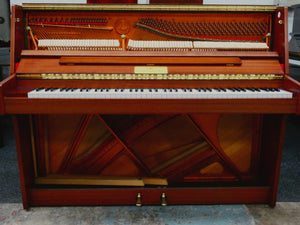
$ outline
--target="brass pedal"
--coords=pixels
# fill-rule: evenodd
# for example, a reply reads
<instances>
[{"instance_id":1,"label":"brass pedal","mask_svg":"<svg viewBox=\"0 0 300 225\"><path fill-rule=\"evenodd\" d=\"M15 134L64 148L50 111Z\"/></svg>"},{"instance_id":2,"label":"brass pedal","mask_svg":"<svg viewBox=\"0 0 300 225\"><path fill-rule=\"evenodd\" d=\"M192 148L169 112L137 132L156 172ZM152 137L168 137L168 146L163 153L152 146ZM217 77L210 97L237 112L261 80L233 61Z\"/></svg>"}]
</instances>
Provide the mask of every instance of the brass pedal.
<instances>
[{"instance_id":1,"label":"brass pedal","mask_svg":"<svg viewBox=\"0 0 300 225\"><path fill-rule=\"evenodd\" d=\"M167 197L165 193L162 193L161 198L161 206L167 206Z\"/></svg>"},{"instance_id":2,"label":"brass pedal","mask_svg":"<svg viewBox=\"0 0 300 225\"><path fill-rule=\"evenodd\" d=\"M136 197L136 206L141 207L142 205L142 197L141 193L138 193Z\"/></svg>"}]
</instances>

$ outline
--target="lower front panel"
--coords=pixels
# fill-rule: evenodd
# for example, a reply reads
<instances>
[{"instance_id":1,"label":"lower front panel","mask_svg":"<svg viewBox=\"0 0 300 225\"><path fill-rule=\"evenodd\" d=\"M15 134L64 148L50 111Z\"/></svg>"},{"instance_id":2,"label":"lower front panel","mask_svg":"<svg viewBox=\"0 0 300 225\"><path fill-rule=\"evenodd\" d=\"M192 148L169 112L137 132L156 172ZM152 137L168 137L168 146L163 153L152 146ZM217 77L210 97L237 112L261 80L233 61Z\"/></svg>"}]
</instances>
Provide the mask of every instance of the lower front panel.
<instances>
[{"instance_id":1,"label":"lower front panel","mask_svg":"<svg viewBox=\"0 0 300 225\"><path fill-rule=\"evenodd\" d=\"M44 206L49 205L53 206L58 205L135 205L139 206L144 205L164 205L162 206L178 204L206 204L251 203L264 203L269 202L270 188L266 187L253 187L249 188L233 187L221 187L217 188L191 188L187 189L177 188L151 188L113 189L109 189L105 188L101 189L88 189L90 190L81 189L77 190L73 189L34 189L30 191L31 206Z\"/></svg>"},{"instance_id":2,"label":"lower front panel","mask_svg":"<svg viewBox=\"0 0 300 225\"><path fill-rule=\"evenodd\" d=\"M166 114L144 115L102 115L98 114L84 115L40 115L18 116L15 124L19 125L19 133L25 135L26 131L31 140L26 147L21 145L21 151L28 151L26 155L30 154L32 165L27 167L26 171L31 177L27 182L25 194L29 205L89 205L148 204L197 204L226 203L257 203L270 202L270 197L274 190L270 179L274 166L272 161L261 162L269 153L260 147L269 145L263 141L265 134L264 122L266 116L254 114ZM275 123L280 124L281 116L277 116L279 121ZM276 157L276 151L272 157Z\"/></svg>"},{"instance_id":3,"label":"lower front panel","mask_svg":"<svg viewBox=\"0 0 300 225\"><path fill-rule=\"evenodd\" d=\"M36 180L37 184L125 186L136 186L155 185L176 186L180 185L191 186L200 182L216 182L225 181L238 182L255 179L258 164L257 159L259 152L257 142L259 138L260 117L252 115L236 115L218 114L208 115L204 114L190 115L185 114L177 115L97 115L52 115L34 116L32 120L32 135L35 142L33 143Z\"/></svg>"}]
</instances>

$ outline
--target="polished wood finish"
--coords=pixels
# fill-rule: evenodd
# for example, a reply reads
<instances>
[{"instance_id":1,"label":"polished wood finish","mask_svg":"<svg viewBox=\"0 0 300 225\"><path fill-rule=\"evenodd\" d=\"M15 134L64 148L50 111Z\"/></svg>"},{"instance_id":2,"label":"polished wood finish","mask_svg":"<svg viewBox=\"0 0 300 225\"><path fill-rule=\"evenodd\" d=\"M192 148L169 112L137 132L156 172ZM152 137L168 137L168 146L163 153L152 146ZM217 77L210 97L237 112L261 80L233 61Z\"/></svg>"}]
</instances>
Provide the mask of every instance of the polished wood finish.
<instances>
[{"instance_id":1,"label":"polished wood finish","mask_svg":"<svg viewBox=\"0 0 300 225\"><path fill-rule=\"evenodd\" d=\"M300 100L299 102L300 96L300 92L299 85L300 87L300 82L299 82L295 80L290 77L286 77L286 79L285 86L283 87L293 90L294 93L295 91L295 96L297 96L298 100L296 112L299 116L300 112Z\"/></svg>"},{"instance_id":2,"label":"polished wood finish","mask_svg":"<svg viewBox=\"0 0 300 225\"><path fill-rule=\"evenodd\" d=\"M148 57L152 56L161 57L226 57L255 58L278 58L278 53L273 51L213 51L202 51L204 52L196 51L178 51L175 56L174 51L138 51L140 52L132 51L74 51L59 51L51 50L53 51L33 50L24 50L20 53L22 57L40 57L38 58L53 56L51 57L73 56L73 57L78 56L96 56L94 57L102 56L133 57Z\"/></svg>"},{"instance_id":3,"label":"polished wood finish","mask_svg":"<svg viewBox=\"0 0 300 225\"><path fill-rule=\"evenodd\" d=\"M87 185L120 186L139 186L152 185L167 186L168 184L167 179L163 178L150 178L144 177L146 178L120 177L97 176L95 175L67 175L69 176L61 175L49 175L45 177L39 177L35 179L35 183L38 184L48 184L53 185L57 184L66 185Z\"/></svg>"},{"instance_id":4,"label":"polished wood finish","mask_svg":"<svg viewBox=\"0 0 300 225\"><path fill-rule=\"evenodd\" d=\"M18 160L19 171L20 177L20 182L21 190L23 205L24 209L27 209L31 204L31 200L29 196L29 188L32 186L34 177L31 146L30 129L29 120L28 115L20 115L18 116L13 116L13 120L15 132L16 145Z\"/></svg>"},{"instance_id":5,"label":"polished wood finish","mask_svg":"<svg viewBox=\"0 0 300 225\"><path fill-rule=\"evenodd\" d=\"M263 130L262 143L262 152L261 156L262 162L260 166L261 168L261 172L260 177L265 184L272 186L271 191L269 197L269 204L273 207L275 206L276 202L277 195L277 191L279 180L280 167L282 154L283 143L284 139L285 127L287 117L280 115L264 115L264 121L265 125Z\"/></svg>"},{"instance_id":6,"label":"polished wood finish","mask_svg":"<svg viewBox=\"0 0 300 225\"><path fill-rule=\"evenodd\" d=\"M190 57L176 57L176 60L179 60L179 62L175 61L173 57L151 57L139 57L139 59L137 62L136 58L120 57L62 57L58 60L60 64L77 64L82 65L91 64L102 65L100 64L107 65L111 64L118 65L128 64L139 65L170 65L174 64L189 65L213 65L217 66L222 65L241 65L241 61L239 57L200 57L196 58Z\"/></svg>"},{"instance_id":7,"label":"polished wood finish","mask_svg":"<svg viewBox=\"0 0 300 225\"><path fill-rule=\"evenodd\" d=\"M300 84L288 76L287 33L287 9L270 7L186 6L181 7L160 5L132 6L104 5L87 5L81 8L77 5L28 5L23 8L15 6L12 11L12 29L11 76L0 84L0 114L13 114L23 202L24 208L43 205L136 205L136 196L140 194L145 205L161 204L163 192L169 204L266 203L275 207L286 114L300 114ZM244 38L246 30L255 30L246 41L261 41L270 46L270 51L237 50L231 51L133 51L100 51L68 49L53 50L37 49L32 39L116 39L125 42L123 47L127 46L129 40L178 40L166 35L159 35L134 25L142 22L141 17L168 21L177 20L180 35L194 36L179 26L193 27L192 23L204 21L207 26L213 27L217 24L232 24L224 34L213 31L200 38L236 41ZM36 88L52 88L254 88L280 88L294 93L292 99L29 99L27 93ZM238 79L216 80L116 80L94 80L32 79L19 76L25 74L106 74L134 74L136 66L156 66L163 67L166 74L235 74ZM242 80L243 76L250 74L262 74L267 77L262 80ZM245 26L253 27L239 32L232 32L232 26ZM89 29L89 25L113 28L108 30ZM280 75L278 80L268 80L268 75ZM30 31L24 30L25 24L30 26Z\"/></svg>"},{"instance_id":8,"label":"polished wood finish","mask_svg":"<svg viewBox=\"0 0 300 225\"><path fill-rule=\"evenodd\" d=\"M178 204L210 204L251 203L264 203L268 201L269 191L270 191L269 187L246 187L242 188L238 187L232 187L228 188L202 188L180 189L182 188L164 189L117 189L71 190L62 190L56 191L54 190L30 189L31 206L41 206L74 205L135 205L136 194L141 193L143 198L143 204L148 205L160 205L160 197L163 192L167 195L169 205Z\"/></svg>"},{"instance_id":9,"label":"polished wood finish","mask_svg":"<svg viewBox=\"0 0 300 225\"><path fill-rule=\"evenodd\" d=\"M45 59L46 58L41 59L23 58L21 60L16 73L97 73L100 71L103 73L134 73L134 65L120 65L116 66L106 65L73 65L75 66L60 65L60 59L51 58ZM229 65L224 66L220 65L214 66L209 64L199 68L199 66L193 65L188 64L183 66L177 65L168 65L168 72L171 74L181 74L198 73L200 69L201 73L223 74L225 73L233 74L231 73L244 74L265 74L266 71L265 68L268 67L268 73L275 74L283 74L282 69L278 61L273 59L253 60L241 59L241 66Z\"/></svg>"},{"instance_id":10,"label":"polished wood finish","mask_svg":"<svg viewBox=\"0 0 300 225\"><path fill-rule=\"evenodd\" d=\"M288 11L287 7L280 7L276 10L276 14L274 16L274 24L273 35L277 38L273 38L274 44L273 43L274 49L274 50L278 52L280 56L279 59L280 59L280 63L284 66L284 70L286 74L289 74L288 47Z\"/></svg>"},{"instance_id":11,"label":"polished wood finish","mask_svg":"<svg viewBox=\"0 0 300 225\"><path fill-rule=\"evenodd\" d=\"M143 186L145 185L142 179L134 178L130 177L130 178L121 177L93 176L89 175L88 177L87 175L81 176L74 176L54 175L50 175L46 177L39 177L35 179L35 183L37 184L56 185L54 184L66 185L99 185L110 186L108 185L117 186Z\"/></svg>"},{"instance_id":12,"label":"polished wood finish","mask_svg":"<svg viewBox=\"0 0 300 225\"><path fill-rule=\"evenodd\" d=\"M0 83L0 114L4 114L5 109L4 111L5 106L3 100L5 93L6 92L10 89L15 88L16 86L16 80L14 76L11 76L5 79L1 82Z\"/></svg>"},{"instance_id":13,"label":"polished wood finish","mask_svg":"<svg viewBox=\"0 0 300 225\"><path fill-rule=\"evenodd\" d=\"M11 45L10 49L11 53L10 62L10 74L15 73L16 65L17 61L18 63L20 59L20 55L21 51L25 48L24 31L25 32L23 11L21 6L12 6L11 17Z\"/></svg>"},{"instance_id":14,"label":"polished wood finish","mask_svg":"<svg viewBox=\"0 0 300 225\"><path fill-rule=\"evenodd\" d=\"M147 100L131 99L126 100L114 99L110 100L106 99L101 100L83 99L29 99L25 97L5 97L4 102L5 106L4 111L9 114L26 114L47 113L51 114L56 113L70 114L79 113L124 114L129 113L137 114L152 113L210 113L223 113L221 112L230 113L286 113L288 114L295 113L299 106L297 99L274 99L270 100L266 99L257 100L253 99L245 100L246 99L226 100L216 99L212 100L206 99L202 99L172 100L174 99L160 100L151 99ZM80 108L76 107L76 104L81 104Z\"/></svg>"}]
</instances>

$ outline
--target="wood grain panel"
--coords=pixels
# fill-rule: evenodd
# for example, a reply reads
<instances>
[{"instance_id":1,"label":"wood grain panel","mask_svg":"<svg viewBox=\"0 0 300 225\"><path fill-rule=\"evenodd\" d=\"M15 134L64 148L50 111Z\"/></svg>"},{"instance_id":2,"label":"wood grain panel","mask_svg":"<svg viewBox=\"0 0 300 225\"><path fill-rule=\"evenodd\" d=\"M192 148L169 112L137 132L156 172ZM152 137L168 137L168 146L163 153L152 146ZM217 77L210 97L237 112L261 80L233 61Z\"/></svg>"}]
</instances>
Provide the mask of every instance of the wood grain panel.
<instances>
[{"instance_id":1,"label":"wood grain panel","mask_svg":"<svg viewBox=\"0 0 300 225\"><path fill-rule=\"evenodd\" d=\"M62 162L64 156L72 140L74 132L79 123L81 115L69 115L67 116L54 114L56 115L49 115L45 116L47 121L48 127L47 126L48 132L48 146L50 154L50 173L57 173Z\"/></svg>"},{"instance_id":2,"label":"wood grain panel","mask_svg":"<svg viewBox=\"0 0 300 225\"><path fill-rule=\"evenodd\" d=\"M111 114L154 114L161 113L165 114L180 113L252 113L271 113L275 114L282 113L296 113L298 101L297 99L263 99L259 100L253 99L222 99L198 99L176 100L172 99L168 100L157 100L151 99L147 100L135 99L124 100L116 99L105 99L101 100L83 99L29 99L26 97L4 97L5 107L5 112L13 114L25 114L46 113L55 114L59 113L64 114L94 113ZM79 103L81 107L76 107Z\"/></svg>"},{"instance_id":3,"label":"wood grain panel","mask_svg":"<svg viewBox=\"0 0 300 225\"><path fill-rule=\"evenodd\" d=\"M19 62L20 58L21 51L26 48L25 47L25 37L24 39L25 35L26 37L24 24L25 24L23 11L21 6L13 5L12 7L11 14L12 12L11 19L11 35L10 62L10 72L11 74L15 73L16 65L17 62Z\"/></svg>"},{"instance_id":4,"label":"wood grain panel","mask_svg":"<svg viewBox=\"0 0 300 225\"><path fill-rule=\"evenodd\" d=\"M228 156L234 163L239 169L242 172L249 172L251 164L251 159L252 151L257 151L252 148L253 133L254 131L253 126L254 128L254 119L252 115L238 115L240 114L231 115L223 114L220 118L218 124L217 131L217 135L219 143L221 147Z\"/></svg>"},{"instance_id":5,"label":"wood grain panel","mask_svg":"<svg viewBox=\"0 0 300 225\"><path fill-rule=\"evenodd\" d=\"M101 175L118 176L127 176L140 177L146 175L140 169L132 160L132 159L128 157L124 152L122 155L121 155L116 159L109 165L101 171Z\"/></svg>"},{"instance_id":6,"label":"wood grain panel","mask_svg":"<svg viewBox=\"0 0 300 225\"><path fill-rule=\"evenodd\" d=\"M274 51L214 51L202 51L204 52L196 51L176 51L178 52L170 51L75 51L65 50L67 51L57 50L46 51L42 50L24 50L20 53L22 57L39 57L39 58L52 56L50 57L74 56L72 57L79 56L86 56L93 57L104 56L133 57L152 56L161 57L165 56L172 57L198 57L202 56L209 57L231 57L254 58L278 58L278 53Z\"/></svg>"},{"instance_id":7,"label":"wood grain panel","mask_svg":"<svg viewBox=\"0 0 300 225\"><path fill-rule=\"evenodd\" d=\"M169 189L162 188L150 189L139 189L135 188L131 189L112 189L76 190L46 190L38 189L30 190L29 195L31 200L29 204L35 206L46 205L106 205L135 205L137 193L141 193L143 197L143 204L147 205L160 204L160 197L162 193L166 193L168 200L168 204L209 204L242 203L269 203L270 187L232 187L214 188L210 187L208 188L190 188L192 189L185 188L181 189L177 188Z\"/></svg>"},{"instance_id":8,"label":"wood grain panel","mask_svg":"<svg viewBox=\"0 0 300 225\"><path fill-rule=\"evenodd\" d=\"M114 67L107 65L75 65L71 66L67 65L59 65L59 59L47 59L43 58L41 59L23 58L20 63L16 73L123 73L134 73L134 66L129 66L121 65ZM242 66L168 66L168 73L180 73L184 74L191 73L201 73L224 74L266 74L266 68L268 68L267 73L272 74L283 74L282 68L277 60L250 60L242 59Z\"/></svg>"},{"instance_id":9,"label":"wood grain panel","mask_svg":"<svg viewBox=\"0 0 300 225\"><path fill-rule=\"evenodd\" d=\"M229 64L236 65L240 65L241 61L239 57L179 57L173 58L175 57L140 57L136 58L128 57L75 57L69 57L65 56L60 58L59 61L60 64L70 64L85 65L89 64L94 65L102 65L100 64L106 65L110 64L119 65L127 64L140 65L170 65L174 64L181 65L216 65L216 66Z\"/></svg>"},{"instance_id":10,"label":"wood grain panel","mask_svg":"<svg viewBox=\"0 0 300 225\"><path fill-rule=\"evenodd\" d=\"M99 119L98 117L94 116L93 116L81 141L78 147L73 159L73 163L84 158L91 153L99 146L108 138L112 135L110 133L107 129Z\"/></svg>"},{"instance_id":11,"label":"wood grain panel","mask_svg":"<svg viewBox=\"0 0 300 225\"><path fill-rule=\"evenodd\" d=\"M218 87L229 88L238 88L236 87L244 88L251 87L256 88L265 87L282 88L285 83L281 80L249 80L245 81L237 80L203 80L199 81L195 80L162 80L158 81L152 80L85 80L84 82L80 80L17 80L17 85L20 87L25 88L17 91L15 90L10 90L11 92L9 96L22 96L21 94L27 94L28 91L34 88L44 87L45 88L55 87L60 88L124 88L214 88ZM300 89L297 85L294 85L293 89L290 90L293 91ZM287 90L291 88L286 87ZM15 95L13 95L15 91Z\"/></svg>"}]
</instances>

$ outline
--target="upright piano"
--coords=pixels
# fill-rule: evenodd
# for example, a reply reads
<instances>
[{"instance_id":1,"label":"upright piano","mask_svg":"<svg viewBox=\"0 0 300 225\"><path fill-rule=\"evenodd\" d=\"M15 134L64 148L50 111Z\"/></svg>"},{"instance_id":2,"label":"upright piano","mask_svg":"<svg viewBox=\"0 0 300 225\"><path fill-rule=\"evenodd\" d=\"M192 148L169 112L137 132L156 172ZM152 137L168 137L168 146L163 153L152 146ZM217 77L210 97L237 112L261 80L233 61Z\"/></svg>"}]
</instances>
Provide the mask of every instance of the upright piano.
<instances>
[{"instance_id":1,"label":"upright piano","mask_svg":"<svg viewBox=\"0 0 300 225\"><path fill-rule=\"evenodd\" d=\"M13 6L11 22L11 76L2 82L0 88L0 114L11 114L14 122L22 194L24 207L48 205L139 205L254 203L265 203L275 207L286 119L287 114L300 114L300 84L289 76L288 55L287 8L271 6L147 5L83 5L25 4L21 6Z\"/></svg>"}]
</instances>

